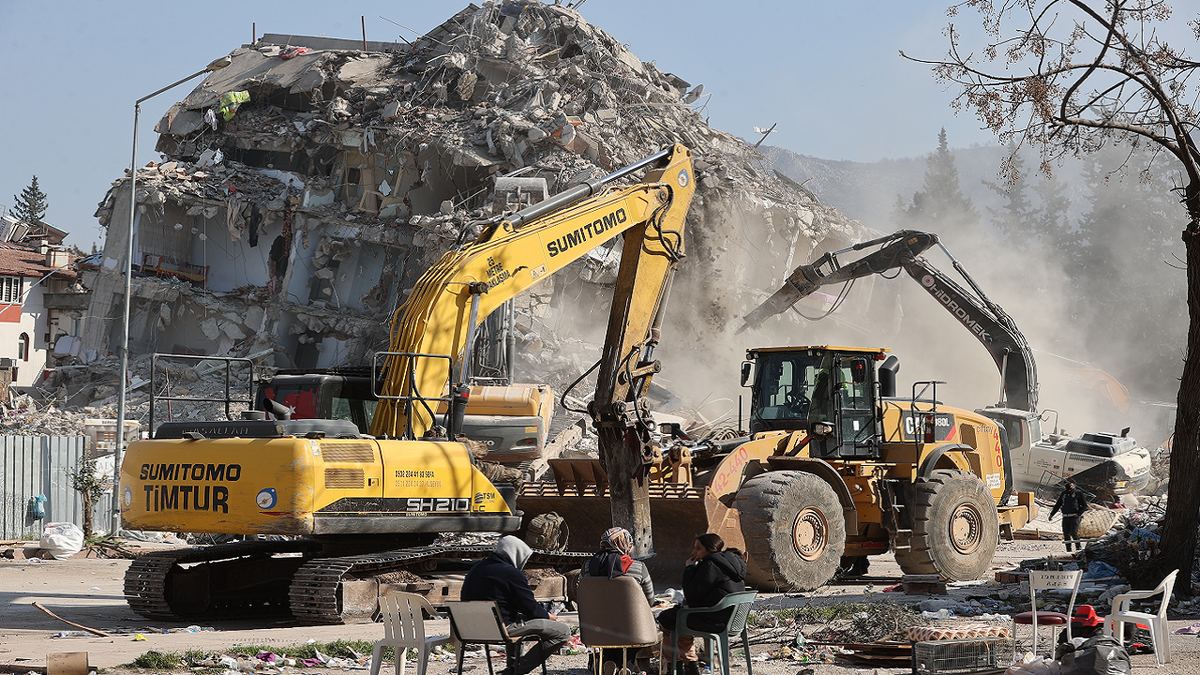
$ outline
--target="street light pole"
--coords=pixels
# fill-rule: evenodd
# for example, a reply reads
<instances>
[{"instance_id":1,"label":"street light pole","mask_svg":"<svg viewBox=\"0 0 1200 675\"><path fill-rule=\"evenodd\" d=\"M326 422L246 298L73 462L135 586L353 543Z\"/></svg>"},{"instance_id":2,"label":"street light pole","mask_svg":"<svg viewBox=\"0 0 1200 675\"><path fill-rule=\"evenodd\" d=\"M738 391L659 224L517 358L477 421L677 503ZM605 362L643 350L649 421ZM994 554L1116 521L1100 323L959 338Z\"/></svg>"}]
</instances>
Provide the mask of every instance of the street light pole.
<instances>
[{"instance_id":1,"label":"street light pole","mask_svg":"<svg viewBox=\"0 0 1200 675\"><path fill-rule=\"evenodd\" d=\"M128 506L130 501L121 493L120 476L125 440L125 423L127 400L127 388L129 380L129 361L128 356L131 298L132 261L134 250L134 226L136 211L136 174L137 170L138 126L141 103L201 75L227 67L232 61L228 55L210 63L206 68L135 101L135 107L130 172L129 215L126 232L127 236L124 271L124 308L123 312L120 374L121 380L118 389L118 406L115 442L111 529L109 534L116 535L120 527L120 515L122 506Z\"/></svg>"}]
</instances>

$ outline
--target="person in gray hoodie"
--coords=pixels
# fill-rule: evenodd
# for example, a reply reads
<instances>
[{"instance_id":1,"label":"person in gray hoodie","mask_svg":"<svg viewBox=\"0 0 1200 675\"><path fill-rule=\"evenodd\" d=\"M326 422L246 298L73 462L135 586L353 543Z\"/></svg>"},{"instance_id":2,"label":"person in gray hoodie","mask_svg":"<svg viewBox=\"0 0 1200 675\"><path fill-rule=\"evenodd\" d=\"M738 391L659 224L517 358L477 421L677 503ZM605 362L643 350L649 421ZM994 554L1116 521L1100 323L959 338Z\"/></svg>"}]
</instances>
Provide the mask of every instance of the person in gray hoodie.
<instances>
[{"instance_id":1,"label":"person in gray hoodie","mask_svg":"<svg viewBox=\"0 0 1200 675\"><path fill-rule=\"evenodd\" d=\"M499 675L524 675L536 669L569 640L571 635L570 627L559 621L536 600L525 576L521 571L534 551L522 540L513 536L504 536L498 541L494 551L488 558L474 565L469 571L464 581L460 596L463 601L495 601L505 622L508 634L513 638L535 635L539 638L538 643L516 659L514 669L505 668Z\"/></svg>"},{"instance_id":2,"label":"person in gray hoodie","mask_svg":"<svg viewBox=\"0 0 1200 675\"><path fill-rule=\"evenodd\" d=\"M737 549L725 549L723 540L713 532L696 537L691 558L684 569L682 581L686 608L710 607L718 603L727 595L745 590L746 563L743 554ZM670 608L659 615L658 620L663 632L663 659L672 658L671 652L674 645L674 658L682 662L684 675L699 675L698 660L691 635L672 640L678 608ZM691 615L688 619L688 628L708 632L717 632L725 627L734 609L732 607L722 611Z\"/></svg>"}]
</instances>

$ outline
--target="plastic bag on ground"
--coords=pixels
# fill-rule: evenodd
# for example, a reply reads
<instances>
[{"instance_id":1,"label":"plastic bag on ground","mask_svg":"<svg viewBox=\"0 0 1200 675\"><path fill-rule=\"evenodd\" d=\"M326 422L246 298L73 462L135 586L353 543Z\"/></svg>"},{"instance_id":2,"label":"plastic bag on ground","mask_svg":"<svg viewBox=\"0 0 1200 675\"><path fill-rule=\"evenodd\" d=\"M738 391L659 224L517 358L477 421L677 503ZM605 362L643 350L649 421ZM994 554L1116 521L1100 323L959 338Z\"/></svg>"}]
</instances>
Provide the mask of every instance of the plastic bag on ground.
<instances>
[{"instance_id":1,"label":"plastic bag on ground","mask_svg":"<svg viewBox=\"0 0 1200 675\"><path fill-rule=\"evenodd\" d=\"M1128 653L1113 637L1098 635L1088 639L1077 649L1062 656L1059 660L1061 665L1060 675L1129 675L1132 667Z\"/></svg>"},{"instance_id":2,"label":"plastic bag on ground","mask_svg":"<svg viewBox=\"0 0 1200 675\"><path fill-rule=\"evenodd\" d=\"M50 523L45 525L39 544L41 548L47 551L56 559L65 559L69 558L82 549L84 540L83 531L73 523Z\"/></svg>"}]
</instances>

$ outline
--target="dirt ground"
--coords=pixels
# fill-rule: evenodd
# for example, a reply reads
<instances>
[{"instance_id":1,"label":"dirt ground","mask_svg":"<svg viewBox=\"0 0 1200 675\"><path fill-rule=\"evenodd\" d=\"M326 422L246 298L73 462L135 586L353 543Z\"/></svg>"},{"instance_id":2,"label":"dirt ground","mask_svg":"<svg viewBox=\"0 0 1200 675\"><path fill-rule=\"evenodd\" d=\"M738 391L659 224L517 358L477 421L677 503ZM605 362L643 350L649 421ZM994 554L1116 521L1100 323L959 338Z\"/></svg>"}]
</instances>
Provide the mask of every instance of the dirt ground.
<instances>
[{"instance_id":1,"label":"dirt ground","mask_svg":"<svg viewBox=\"0 0 1200 675\"><path fill-rule=\"evenodd\" d=\"M79 558L61 561L0 560L0 602L4 608L0 620L0 672L9 664L16 664L18 670L44 663L48 653L85 651L92 666L112 670L150 650L181 653L194 648L215 653L237 645L298 645L308 641L359 640L373 641L382 636L381 625L298 626L289 621L270 622L223 621L210 624L217 630L192 633L169 631L188 628L185 624L152 622L131 613L122 596L123 575L129 561ZM761 594L755 609L767 610L813 603L864 602L874 593L899 581L900 573L891 555L872 558L871 577L832 585L810 594ZM816 664L776 659L753 663L753 670L760 675L830 675L906 673L908 668L871 668L832 664ZM1165 675L1185 675L1200 672L1200 636L1171 635L1172 664L1155 672ZM993 568L1007 569L1022 561L1061 551L1061 543L1048 541L1021 541L1001 544ZM107 638L86 635L71 638L75 629L48 616L32 606L35 601L67 620L115 634ZM586 672L586 656L554 656L548 665L552 672ZM886 597L900 604L915 604L933 597L890 593ZM453 670L452 660L430 662L429 675L445 675ZM1135 655L1132 660L1137 670L1155 667L1154 655ZM430 634L448 634L448 621L430 621L426 626ZM979 586L950 589L953 597L979 592ZM780 644L753 645L753 655L779 649ZM321 673L329 670L284 667L284 673ZM1196 618L1171 622L1172 630L1195 623ZM486 673L486 664L479 658L468 664ZM569 623L577 621L574 613L564 612L560 617ZM735 670L745 669L743 661L734 664ZM146 638L135 642L135 632ZM182 666L177 672L188 673Z\"/></svg>"}]
</instances>

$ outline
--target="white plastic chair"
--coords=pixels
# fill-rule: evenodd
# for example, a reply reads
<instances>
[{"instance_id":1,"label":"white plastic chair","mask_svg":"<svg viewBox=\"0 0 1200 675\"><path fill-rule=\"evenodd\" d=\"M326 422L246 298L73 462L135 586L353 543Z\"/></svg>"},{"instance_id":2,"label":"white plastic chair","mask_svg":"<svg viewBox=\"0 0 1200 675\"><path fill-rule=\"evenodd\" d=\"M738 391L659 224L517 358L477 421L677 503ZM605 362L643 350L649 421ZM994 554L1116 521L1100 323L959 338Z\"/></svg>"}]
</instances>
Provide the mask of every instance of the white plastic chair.
<instances>
[{"instance_id":1,"label":"white plastic chair","mask_svg":"<svg viewBox=\"0 0 1200 675\"><path fill-rule=\"evenodd\" d=\"M1015 642L1017 624L1032 625L1033 631L1032 652L1037 655L1038 622L1051 626L1065 626L1068 642L1071 638L1070 621L1082 574L1082 570L1066 571L1049 571L1029 570L1029 585L1031 597L1032 611L1013 616L1013 634ZM1037 607L1037 591L1065 590L1071 588L1071 597L1066 613L1039 611ZM1052 656L1054 640L1052 632L1051 651Z\"/></svg>"},{"instance_id":2,"label":"white plastic chair","mask_svg":"<svg viewBox=\"0 0 1200 675\"><path fill-rule=\"evenodd\" d=\"M1155 589L1144 591L1132 591L1118 595L1113 598L1112 613L1105 619L1104 630L1105 634L1115 638L1123 646L1123 623L1143 624L1149 628L1157 662L1160 666L1170 661L1169 632L1166 614L1176 576L1180 570L1175 570L1165 577ZM1149 598L1162 594L1162 599L1157 614L1130 611L1129 606L1131 600Z\"/></svg>"},{"instance_id":3,"label":"white plastic chair","mask_svg":"<svg viewBox=\"0 0 1200 675\"><path fill-rule=\"evenodd\" d=\"M429 656L434 646L450 643L450 636L425 636L423 611L434 617L438 616L433 607L423 596L405 593L398 593L379 598L384 627L384 638L375 642L371 662L370 675L379 675L384 647L392 647L395 651L395 675L405 675L408 648L418 649L417 663L419 675L425 675Z\"/></svg>"}]
</instances>

